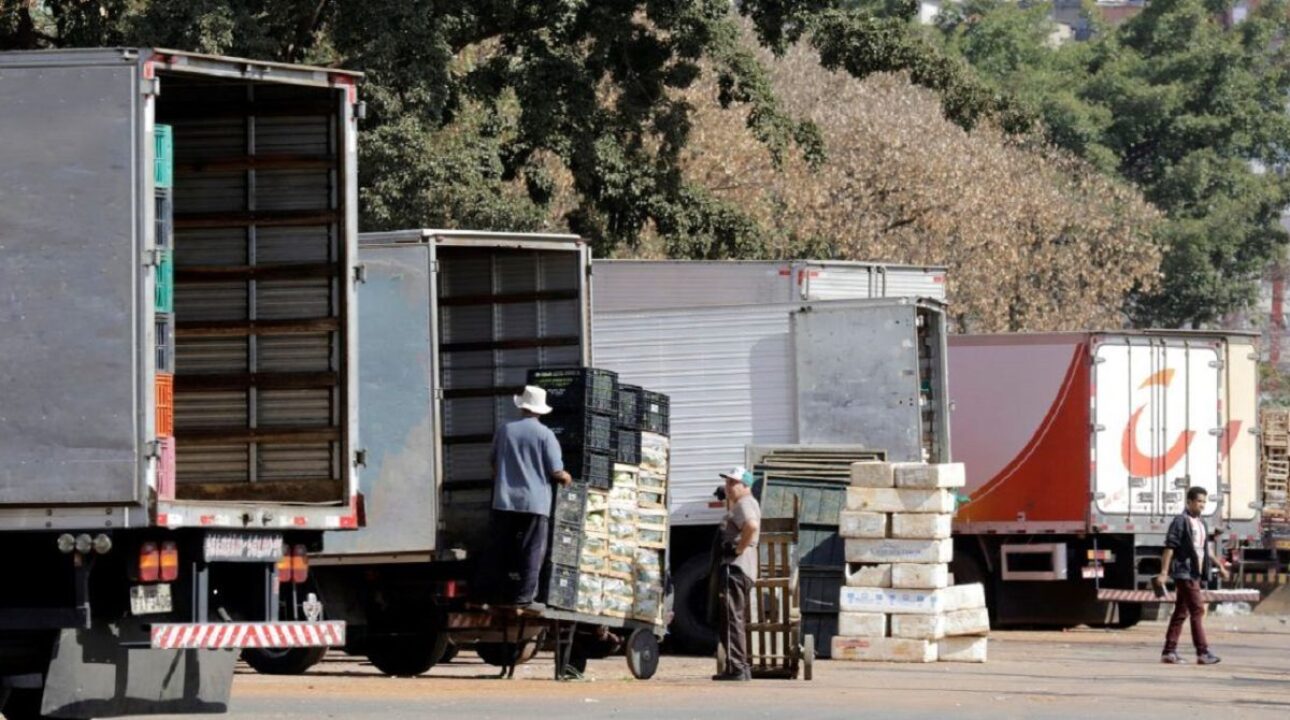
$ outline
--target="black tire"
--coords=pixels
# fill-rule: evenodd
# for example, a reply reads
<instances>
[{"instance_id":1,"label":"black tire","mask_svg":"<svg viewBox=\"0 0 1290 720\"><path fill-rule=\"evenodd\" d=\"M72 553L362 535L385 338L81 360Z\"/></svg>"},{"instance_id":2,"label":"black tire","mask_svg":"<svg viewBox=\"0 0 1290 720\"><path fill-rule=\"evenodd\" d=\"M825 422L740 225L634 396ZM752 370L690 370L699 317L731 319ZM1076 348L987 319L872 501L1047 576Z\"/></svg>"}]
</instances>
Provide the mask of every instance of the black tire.
<instances>
[{"instance_id":1,"label":"black tire","mask_svg":"<svg viewBox=\"0 0 1290 720\"><path fill-rule=\"evenodd\" d=\"M717 641L717 632L707 621L709 598L708 594L709 558L702 553L689 559L674 573L674 616L669 627L676 649L681 652L697 655L710 655L715 652Z\"/></svg>"},{"instance_id":2,"label":"black tire","mask_svg":"<svg viewBox=\"0 0 1290 720\"><path fill-rule=\"evenodd\" d=\"M451 662L457 655L460 649L460 647L454 642L448 641L443 655L438 662L440 664L446 664Z\"/></svg>"},{"instance_id":3,"label":"black tire","mask_svg":"<svg viewBox=\"0 0 1290 720\"><path fill-rule=\"evenodd\" d=\"M433 633L429 635L372 640L369 645L367 655L372 665L385 675L399 677L411 677L423 674L435 665L444 655L448 640L444 633Z\"/></svg>"},{"instance_id":4,"label":"black tire","mask_svg":"<svg viewBox=\"0 0 1290 720\"><path fill-rule=\"evenodd\" d=\"M1118 629L1127 629L1136 625L1143 619L1144 609L1142 604L1138 603L1117 603L1118 607L1117 620L1109 626Z\"/></svg>"},{"instance_id":5,"label":"black tire","mask_svg":"<svg viewBox=\"0 0 1290 720\"><path fill-rule=\"evenodd\" d=\"M5 720L39 720L44 717L40 711L43 694L41 689L18 688L10 690L8 696L4 701L2 713Z\"/></svg>"},{"instance_id":6,"label":"black tire","mask_svg":"<svg viewBox=\"0 0 1290 720\"><path fill-rule=\"evenodd\" d=\"M625 652L628 666L634 677L638 679L647 680L654 676L658 668L660 653L658 640L651 629L640 628L632 632L627 642Z\"/></svg>"},{"instance_id":7,"label":"black tire","mask_svg":"<svg viewBox=\"0 0 1290 720\"><path fill-rule=\"evenodd\" d=\"M520 653L514 664L519 665L529 662L536 654L540 643L536 640L522 644L522 648L516 645L509 645L499 642L477 642L474 647L476 653L482 661L495 667L502 667L507 665L507 651Z\"/></svg>"},{"instance_id":8,"label":"black tire","mask_svg":"<svg viewBox=\"0 0 1290 720\"><path fill-rule=\"evenodd\" d=\"M304 673L322 660L329 648L323 647L272 649L244 649L241 654L242 659L260 674L273 675L299 675Z\"/></svg>"}]
</instances>

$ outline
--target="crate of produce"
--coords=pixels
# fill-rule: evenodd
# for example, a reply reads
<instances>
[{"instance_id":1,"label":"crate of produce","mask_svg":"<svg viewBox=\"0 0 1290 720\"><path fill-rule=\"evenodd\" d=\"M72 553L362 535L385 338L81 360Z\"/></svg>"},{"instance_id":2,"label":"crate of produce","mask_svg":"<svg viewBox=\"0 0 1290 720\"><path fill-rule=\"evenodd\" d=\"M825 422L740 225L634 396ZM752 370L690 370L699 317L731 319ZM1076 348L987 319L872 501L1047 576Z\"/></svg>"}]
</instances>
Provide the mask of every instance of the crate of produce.
<instances>
[{"instance_id":1,"label":"crate of produce","mask_svg":"<svg viewBox=\"0 0 1290 720\"><path fill-rule=\"evenodd\" d=\"M155 415L156 433L158 437L173 437L174 433L174 375L169 373L162 373L158 372L155 379L155 400L156 410Z\"/></svg>"},{"instance_id":2,"label":"crate of produce","mask_svg":"<svg viewBox=\"0 0 1290 720\"><path fill-rule=\"evenodd\" d=\"M606 490L611 486L612 478L613 455L606 453L584 449L582 452L564 453L564 461L565 469L573 478L575 483L589 486L590 488Z\"/></svg>"},{"instance_id":3,"label":"crate of produce","mask_svg":"<svg viewBox=\"0 0 1290 720\"><path fill-rule=\"evenodd\" d=\"M556 523L563 523L581 526L585 517L587 486L577 484L573 484L568 486L558 487L555 494L554 519Z\"/></svg>"},{"instance_id":4,"label":"crate of produce","mask_svg":"<svg viewBox=\"0 0 1290 720\"><path fill-rule=\"evenodd\" d=\"M580 573L576 582L577 587L575 604L573 608L580 612L599 616L604 610L603 585L605 578L598 574L588 573Z\"/></svg>"},{"instance_id":5,"label":"crate of produce","mask_svg":"<svg viewBox=\"0 0 1290 720\"><path fill-rule=\"evenodd\" d=\"M663 435L670 435L670 400L668 396L661 393L646 390L642 392L641 401L638 407L639 429Z\"/></svg>"},{"instance_id":6,"label":"crate of produce","mask_svg":"<svg viewBox=\"0 0 1290 720\"><path fill-rule=\"evenodd\" d=\"M553 607L573 610L577 606L579 590L579 571L576 566L553 564L550 573L546 603Z\"/></svg>"},{"instance_id":7,"label":"crate of produce","mask_svg":"<svg viewBox=\"0 0 1290 720\"><path fill-rule=\"evenodd\" d=\"M174 228L173 219L173 198L170 190L160 188L155 195L155 246L164 249L172 249Z\"/></svg>"},{"instance_id":8,"label":"crate of produce","mask_svg":"<svg viewBox=\"0 0 1290 720\"><path fill-rule=\"evenodd\" d=\"M567 452L579 448L583 448L608 453L614 452L616 444L614 415L592 411L551 414L544 422L556 436L562 448Z\"/></svg>"},{"instance_id":9,"label":"crate of produce","mask_svg":"<svg viewBox=\"0 0 1290 720\"><path fill-rule=\"evenodd\" d=\"M173 127L163 124L155 124L154 129L154 187L159 188L172 188L174 183L174 146Z\"/></svg>"},{"instance_id":10,"label":"crate of produce","mask_svg":"<svg viewBox=\"0 0 1290 720\"><path fill-rule=\"evenodd\" d=\"M618 387L618 407L617 411L618 419L618 425L623 428L639 429L639 409L642 399L643 389L639 386L620 383Z\"/></svg>"},{"instance_id":11,"label":"crate of produce","mask_svg":"<svg viewBox=\"0 0 1290 720\"><path fill-rule=\"evenodd\" d=\"M581 528L575 525L560 523L556 523L552 533L550 555L552 563L559 565L566 565L573 566L578 564L581 550L583 536Z\"/></svg>"},{"instance_id":12,"label":"crate of produce","mask_svg":"<svg viewBox=\"0 0 1290 720\"><path fill-rule=\"evenodd\" d=\"M641 434L638 430L624 429L617 429L616 434L616 456L618 464L639 465L641 456Z\"/></svg>"},{"instance_id":13,"label":"crate of produce","mask_svg":"<svg viewBox=\"0 0 1290 720\"><path fill-rule=\"evenodd\" d=\"M155 277L155 311L162 313L172 313L174 305L174 271L173 250L158 250Z\"/></svg>"},{"instance_id":14,"label":"crate of produce","mask_svg":"<svg viewBox=\"0 0 1290 720\"><path fill-rule=\"evenodd\" d=\"M530 370L528 374L528 384L540 387L547 391L547 403L558 413L588 410L616 414L618 389L617 374L606 369L579 368L551 368Z\"/></svg>"},{"instance_id":15,"label":"crate of produce","mask_svg":"<svg viewBox=\"0 0 1290 720\"><path fill-rule=\"evenodd\" d=\"M175 370L175 350L174 319L173 315L165 314L156 314L155 319L155 357L156 371L173 374Z\"/></svg>"}]
</instances>

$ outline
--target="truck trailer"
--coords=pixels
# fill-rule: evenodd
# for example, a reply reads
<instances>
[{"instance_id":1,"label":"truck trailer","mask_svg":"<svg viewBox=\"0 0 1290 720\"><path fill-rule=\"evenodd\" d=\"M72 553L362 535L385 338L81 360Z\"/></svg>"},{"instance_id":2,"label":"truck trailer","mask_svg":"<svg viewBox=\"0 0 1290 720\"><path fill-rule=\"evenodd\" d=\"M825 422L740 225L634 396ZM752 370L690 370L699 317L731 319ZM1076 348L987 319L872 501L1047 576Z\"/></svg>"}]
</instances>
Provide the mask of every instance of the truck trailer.
<instances>
[{"instance_id":1,"label":"truck trailer","mask_svg":"<svg viewBox=\"0 0 1290 720\"><path fill-rule=\"evenodd\" d=\"M306 591L309 554L320 549L324 531L358 527L357 466L364 458L357 441L356 206L357 75L351 72L152 49L95 49L0 53L0 398L0 548L8 575L0 591L0 705L9 720L43 716L79 718L156 713L219 712L227 707L236 649L314 648L344 644L344 622L322 620L322 607Z\"/></svg>"},{"instance_id":2,"label":"truck trailer","mask_svg":"<svg viewBox=\"0 0 1290 720\"><path fill-rule=\"evenodd\" d=\"M1258 532L1257 358L1253 334L1150 331L950 336L949 364L954 381L952 422L956 461L964 463L969 483L954 521L956 581L984 583L996 624L1133 625L1155 599L1148 582L1159 572L1164 536L1172 517L1182 511L1188 487L1204 487L1210 495L1204 518L1226 547L1256 540Z\"/></svg>"}]
</instances>

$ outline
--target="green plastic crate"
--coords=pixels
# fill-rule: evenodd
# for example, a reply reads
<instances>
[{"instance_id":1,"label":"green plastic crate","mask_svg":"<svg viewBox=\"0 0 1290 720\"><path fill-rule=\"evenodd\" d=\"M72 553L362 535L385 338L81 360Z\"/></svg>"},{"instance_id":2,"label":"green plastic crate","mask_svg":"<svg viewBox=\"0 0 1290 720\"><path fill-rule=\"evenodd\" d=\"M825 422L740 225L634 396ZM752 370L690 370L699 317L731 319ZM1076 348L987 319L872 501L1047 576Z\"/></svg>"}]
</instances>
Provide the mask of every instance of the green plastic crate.
<instances>
[{"instance_id":1,"label":"green plastic crate","mask_svg":"<svg viewBox=\"0 0 1290 720\"><path fill-rule=\"evenodd\" d=\"M168 125L156 124L154 128L154 184L156 188L168 189L173 187L174 163L174 152L173 129Z\"/></svg>"},{"instance_id":2,"label":"green plastic crate","mask_svg":"<svg viewBox=\"0 0 1290 720\"><path fill-rule=\"evenodd\" d=\"M155 293L155 311L161 313L172 313L174 302L174 265L172 251L168 250L158 250L158 262L156 270Z\"/></svg>"}]
</instances>

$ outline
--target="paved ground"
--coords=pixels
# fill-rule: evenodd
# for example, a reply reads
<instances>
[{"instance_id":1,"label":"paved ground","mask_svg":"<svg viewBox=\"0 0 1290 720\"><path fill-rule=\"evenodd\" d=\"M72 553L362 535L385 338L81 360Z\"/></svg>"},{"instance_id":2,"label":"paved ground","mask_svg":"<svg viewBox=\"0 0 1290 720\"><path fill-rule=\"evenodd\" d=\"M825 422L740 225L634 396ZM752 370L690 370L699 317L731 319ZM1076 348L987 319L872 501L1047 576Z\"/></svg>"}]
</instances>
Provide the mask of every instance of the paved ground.
<instances>
[{"instance_id":1,"label":"paved ground","mask_svg":"<svg viewBox=\"0 0 1290 720\"><path fill-rule=\"evenodd\" d=\"M979 718L1058 718L1065 719L1210 717L1224 720L1290 717L1290 622L1281 617L1210 618L1211 643L1224 660L1219 666L1165 666L1157 663L1164 626L1153 622L1128 631L1078 629L1066 632L996 632L991 641L991 661L983 665L910 665L819 662L814 682L765 680L741 685L711 683L712 661L699 658L664 657L658 675L650 681L632 680L622 657L591 662L587 682L553 683L549 655L520 668L514 681L492 679L493 669L477 661L469 650L453 663L411 680L381 677L370 665L336 654L306 675L286 678L262 676L242 667L235 683L232 719L343 718L393 720L433 718L568 719L610 717L623 720L670 718L835 718L878 717L886 719Z\"/></svg>"}]
</instances>

